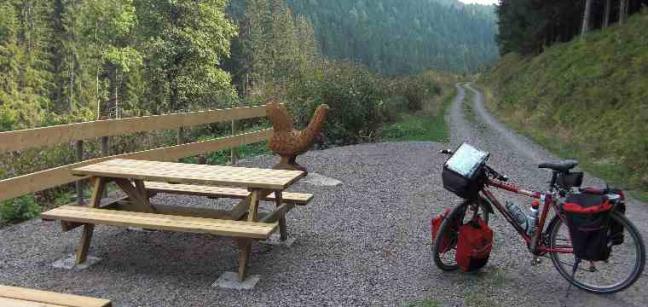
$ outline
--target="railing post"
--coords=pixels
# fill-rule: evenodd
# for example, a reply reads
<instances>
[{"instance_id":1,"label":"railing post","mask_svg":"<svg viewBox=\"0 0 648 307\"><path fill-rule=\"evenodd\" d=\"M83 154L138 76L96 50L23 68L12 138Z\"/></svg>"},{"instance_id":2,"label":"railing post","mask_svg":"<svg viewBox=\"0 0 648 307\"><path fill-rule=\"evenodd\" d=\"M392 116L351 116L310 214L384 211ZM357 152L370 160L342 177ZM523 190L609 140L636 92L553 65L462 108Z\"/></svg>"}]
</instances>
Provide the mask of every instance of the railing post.
<instances>
[{"instance_id":1,"label":"railing post","mask_svg":"<svg viewBox=\"0 0 648 307\"><path fill-rule=\"evenodd\" d=\"M184 144L185 140L184 131L184 127L178 127L176 131L176 143L177 145L181 145ZM179 161L180 161L180 159L176 160Z\"/></svg>"},{"instance_id":2,"label":"railing post","mask_svg":"<svg viewBox=\"0 0 648 307\"><path fill-rule=\"evenodd\" d=\"M83 197L83 180L77 180L76 183L77 202L80 206L85 204ZM75 144L76 154L76 160L79 162L83 161L83 140L77 140Z\"/></svg>"},{"instance_id":3,"label":"railing post","mask_svg":"<svg viewBox=\"0 0 648 307\"><path fill-rule=\"evenodd\" d=\"M230 161L231 165L235 165L237 161L238 157L238 148L237 146L233 146L230 150ZM237 122L236 120L232 120L231 123L231 135L234 136L237 134Z\"/></svg>"},{"instance_id":4,"label":"railing post","mask_svg":"<svg viewBox=\"0 0 648 307\"><path fill-rule=\"evenodd\" d=\"M105 136L103 137L101 137L101 155L105 157L110 155L109 148L109 137Z\"/></svg>"},{"instance_id":5,"label":"railing post","mask_svg":"<svg viewBox=\"0 0 648 307\"><path fill-rule=\"evenodd\" d=\"M109 137L108 136L105 136L101 137L101 156L105 157L110 155L109 141ZM107 189L103 189L103 193L102 193L101 197L104 198L107 196L108 191Z\"/></svg>"},{"instance_id":6,"label":"railing post","mask_svg":"<svg viewBox=\"0 0 648 307\"><path fill-rule=\"evenodd\" d=\"M177 145L179 145L183 144L185 140L184 139L184 127L179 127L177 130L176 137L177 141Z\"/></svg>"}]
</instances>

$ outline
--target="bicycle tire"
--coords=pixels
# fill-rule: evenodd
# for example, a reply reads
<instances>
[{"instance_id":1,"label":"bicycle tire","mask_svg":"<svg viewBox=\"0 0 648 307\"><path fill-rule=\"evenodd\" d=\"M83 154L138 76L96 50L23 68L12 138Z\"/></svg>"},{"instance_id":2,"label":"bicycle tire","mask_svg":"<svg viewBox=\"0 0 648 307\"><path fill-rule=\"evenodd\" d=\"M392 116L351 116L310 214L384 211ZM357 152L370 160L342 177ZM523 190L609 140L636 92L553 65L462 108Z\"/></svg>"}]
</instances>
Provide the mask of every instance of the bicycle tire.
<instances>
[{"instance_id":1,"label":"bicycle tire","mask_svg":"<svg viewBox=\"0 0 648 307\"><path fill-rule=\"evenodd\" d=\"M559 258L560 253L550 253L550 257L554 266L562 276L564 278L573 285L588 292L599 294L609 294L621 291L631 286L642 274L645 264L645 248L641 234L627 217L617 212L612 212L611 217L623 225L624 229L630 234L630 238L626 238L626 240L631 239L635 242L637 255L633 269L630 275L624 280L607 287L598 287L590 285L572 278L571 268L568 269L563 267ZM554 216L547 229L549 236L549 241L550 247L556 246L557 235L560 228L563 224L562 219L558 216Z\"/></svg>"},{"instance_id":2,"label":"bicycle tire","mask_svg":"<svg viewBox=\"0 0 648 307\"><path fill-rule=\"evenodd\" d=\"M436 266L442 270L447 271L453 271L458 269L459 267L453 259L451 260L455 263L448 264L444 263L441 258L441 253L439 253L440 241L438 238L445 237L447 231L452 231L451 226L456 224L455 220L461 217L462 221L469 205L473 204L476 200L466 200L454 208L440 226L437 238L433 243L432 247L433 257ZM478 211L481 211L481 216L485 223L488 224L489 218L489 207L485 204L486 200L482 198L479 198L480 204ZM456 245L456 241L451 243L451 247ZM458 233L458 229L453 231ZM454 238L450 240L457 240Z\"/></svg>"}]
</instances>

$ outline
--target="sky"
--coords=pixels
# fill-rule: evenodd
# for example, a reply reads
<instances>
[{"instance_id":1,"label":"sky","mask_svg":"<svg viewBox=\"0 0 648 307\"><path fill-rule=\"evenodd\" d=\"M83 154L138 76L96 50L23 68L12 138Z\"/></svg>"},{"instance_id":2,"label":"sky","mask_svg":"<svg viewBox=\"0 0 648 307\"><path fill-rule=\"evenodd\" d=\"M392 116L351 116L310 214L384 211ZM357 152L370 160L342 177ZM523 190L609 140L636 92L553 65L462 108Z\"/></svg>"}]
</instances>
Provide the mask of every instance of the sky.
<instances>
[{"instance_id":1,"label":"sky","mask_svg":"<svg viewBox=\"0 0 648 307\"><path fill-rule=\"evenodd\" d=\"M496 4L500 1L498 0L458 0L465 3L470 3L487 4Z\"/></svg>"}]
</instances>

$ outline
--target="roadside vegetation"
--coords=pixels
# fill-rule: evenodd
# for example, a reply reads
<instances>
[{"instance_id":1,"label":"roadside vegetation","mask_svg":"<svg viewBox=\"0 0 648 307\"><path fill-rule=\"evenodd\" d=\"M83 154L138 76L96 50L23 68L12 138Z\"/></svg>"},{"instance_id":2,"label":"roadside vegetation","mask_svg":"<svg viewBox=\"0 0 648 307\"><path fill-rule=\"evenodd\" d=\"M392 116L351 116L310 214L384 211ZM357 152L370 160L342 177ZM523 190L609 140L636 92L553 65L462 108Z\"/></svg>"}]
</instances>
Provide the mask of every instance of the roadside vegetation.
<instances>
[{"instance_id":1,"label":"roadside vegetation","mask_svg":"<svg viewBox=\"0 0 648 307\"><path fill-rule=\"evenodd\" d=\"M418 110L401 110L395 113L393 121L387 124L381 132L382 139L389 141L426 141L445 142L449 141L449 128L445 116L447 110L456 94L456 90L454 86L455 77L445 76L446 80L441 83L442 85L440 94L430 97L426 97L422 103L422 107Z\"/></svg>"},{"instance_id":2,"label":"roadside vegetation","mask_svg":"<svg viewBox=\"0 0 648 307\"><path fill-rule=\"evenodd\" d=\"M487 90L487 104L493 113L521 132L528 135L560 156L579 159L583 168L615 185L634 190L640 199L648 202L648 105L648 31L648 11L633 15L624 25L616 25L604 30L591 32L570 42L554 45L536 57L524 57L517 54L508 54L487 74L479 81Z\"/></svg>"}]
</instances>

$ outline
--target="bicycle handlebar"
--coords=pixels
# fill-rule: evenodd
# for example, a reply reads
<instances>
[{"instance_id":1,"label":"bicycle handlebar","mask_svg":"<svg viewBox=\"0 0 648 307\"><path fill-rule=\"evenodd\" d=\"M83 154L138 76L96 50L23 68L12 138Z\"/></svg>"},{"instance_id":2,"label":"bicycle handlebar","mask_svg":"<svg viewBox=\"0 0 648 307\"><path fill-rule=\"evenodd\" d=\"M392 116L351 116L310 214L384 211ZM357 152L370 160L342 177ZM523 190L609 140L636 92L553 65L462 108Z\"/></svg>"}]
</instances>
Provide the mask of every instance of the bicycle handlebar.
<instances>
[{"instance_id":1,"label":"bicycle handlebar","mask_svg":"<svg viewBox=\"0 0 648 307\"><path fill-rule=\"evenodd\" d=\"M487 175L489 175L498 180L504 181L508 181L509 180L508 176L504 175L503 175L499 173L489 166L485 164L486 165L484 165L487 171ZM448 149L444 149L439 151L442 154L448 155L452 155L454 153L452 150Z\"/></svg>"},{"instance_id":2,"label":"bicycle handlebar","mask_svg":"<svg viewBox=\"0 0 648 307\"><path fill-rule=\"evenodd\" d=\"M488 165L484 165L488 173L490 173L491 176L498 180L503 181L505 182L509 180L509 177L505 175L499 173L489 166Z\"/></svg>"}]
</instances>

